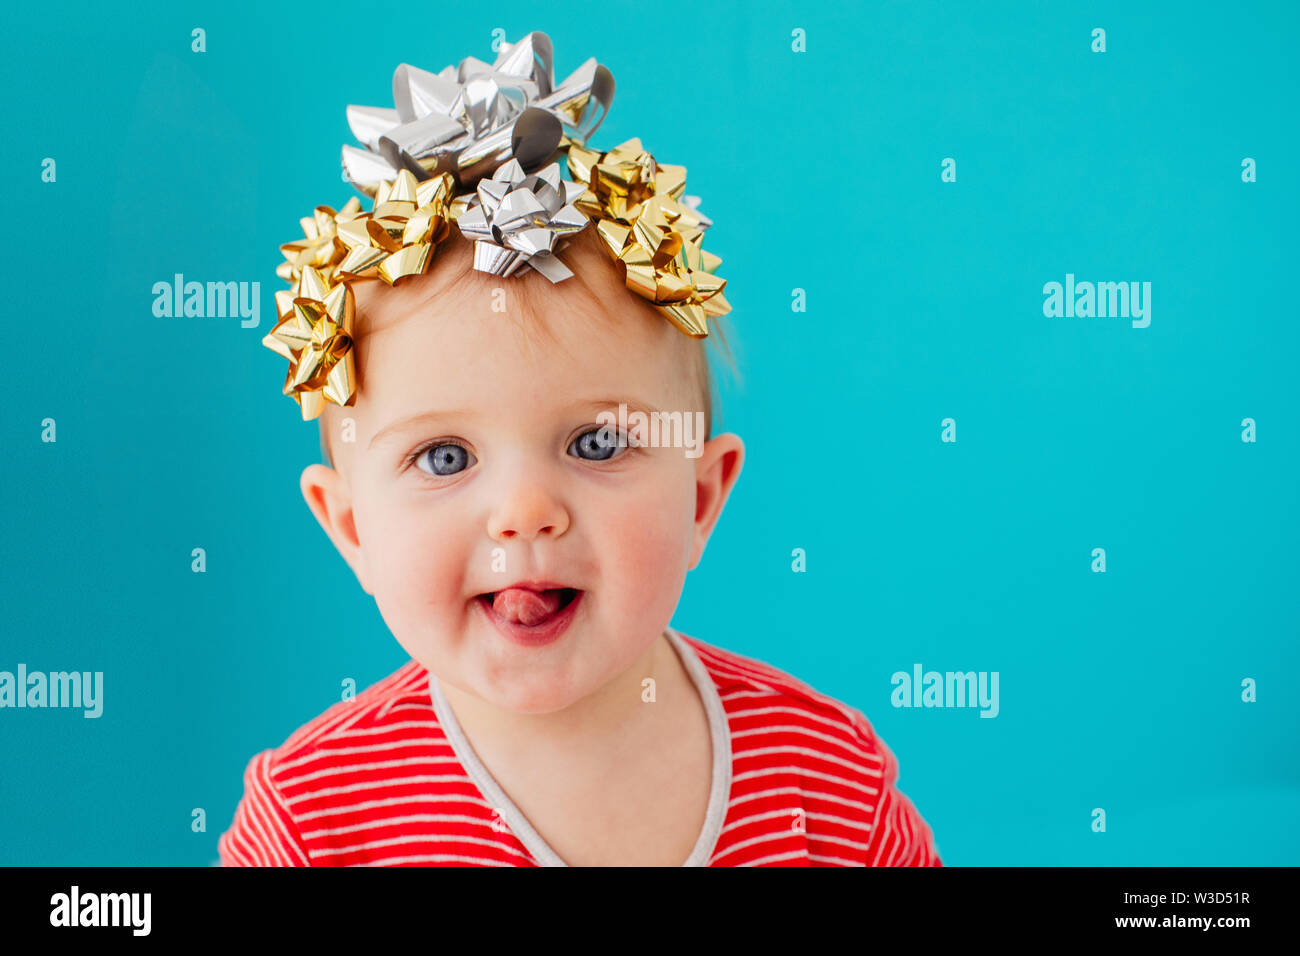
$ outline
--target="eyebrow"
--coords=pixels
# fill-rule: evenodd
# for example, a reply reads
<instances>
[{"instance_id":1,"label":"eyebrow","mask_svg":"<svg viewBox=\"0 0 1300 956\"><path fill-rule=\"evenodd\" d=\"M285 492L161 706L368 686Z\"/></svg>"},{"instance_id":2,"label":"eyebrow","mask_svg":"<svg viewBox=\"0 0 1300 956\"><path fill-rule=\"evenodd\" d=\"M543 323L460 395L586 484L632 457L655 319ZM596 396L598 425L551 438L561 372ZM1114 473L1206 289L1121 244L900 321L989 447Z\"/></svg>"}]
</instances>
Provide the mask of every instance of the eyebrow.
<instances>
[{"instance_id":1,"label":"eyebrow","mask_svg":"<svg viewBox=\"0 0 1300 956\"><path fill-rule=\"evenodd\" d=\"M374 435L367 446L369 450L403 432L413 428L431 425L445 418L472 418L476 417L473 412L465 410L444 410L419 413L403 418L391 423L380 430Z\"/></svg>"},{"instance_id":2,"label":"eyebrow","mask_svg":"<svg viewBox=\"0 0 1300 956\"><path fill-rule=\"evenodd\" d=\"M423 412L400 419L384 427L374 435L367 446L368 451L406 431L418 427L427 427L447 418L473 419L478 417L476 413L468 410L442 410ZM654 410L648 404L630 396L612 398L583 400L572 403L568 410L572 412L581 412L612 407L616 408L621 404L626 405L628 412L640 412L647 416L654 414Z\"/></svg>"},{"instance_id":3,"label":"eyebrow","mask_svg":"<svg viewBox=\"0 0 1300 956\"><path fill-rule=\"evenodd\" d=\"M648 416L655 412L649 405L634 398L626 396L606 399L586 400L574 403L572 407L574 411L589 411L595 409L603 409L612 406L616 408L621 404L626 405L628 412L640 412Z\"/></svg>"}]
</instances>

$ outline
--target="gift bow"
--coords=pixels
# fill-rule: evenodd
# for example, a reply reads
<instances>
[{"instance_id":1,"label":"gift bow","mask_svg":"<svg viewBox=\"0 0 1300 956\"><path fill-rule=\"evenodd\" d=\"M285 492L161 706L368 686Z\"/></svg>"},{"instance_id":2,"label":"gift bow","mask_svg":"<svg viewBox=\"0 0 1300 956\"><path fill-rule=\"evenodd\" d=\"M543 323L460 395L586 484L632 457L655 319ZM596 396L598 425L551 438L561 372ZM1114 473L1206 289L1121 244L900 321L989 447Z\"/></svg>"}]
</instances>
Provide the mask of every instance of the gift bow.
<instances>
[{"instance_id":1,"label":"gift bow","mask_svg":"<svg viewBox=\"0 0 1300 956\"><path fill-rule=\"evenodd\" d=\"M519 161L511 159L489 179L480 180L476 192L453 200L451 214L463 235L475 240L474 269L496 275L507 276L533 268L555 283L574 275L554 254L557 243L587 227L588 217L572 204L585 189L581 184L562 180L558 163L552 163L539 173L525 175Z\"/></svg>"},{"instance_id":2,"label":"gift bow","mask_svg":"<svg viewBox=\"0 0 1300 956\"><path fill-rule=\"evenodd\" d=\"M347 116L352 133L365 149L344 144L341 157L347 178L361 192L372 196L379 185L406 168L420 180L449 171L460 188L471 188L510 159L517 159L526 171L545 165L571 143L584 144L609 111L615 85L611 72L591 57L557 86L554 81L552 42L545 33L534 31L515 44L502 43L496 61L490 65L474 57L463 58L458 68L448 65L438 75L401 63L393 76L394 109L348 105Z\"/></svg>"},{"instance_id":3,"label":"gift bow","mask_svg":"<svg viewBox=\"0 0 1300 956\"><path fill-rule=\"evenodd\" d=\"M627 287L656 305L683 332L699 339L708 336L707 317L726 315L731 308L722 294L726 281L713 274L722 260L701 248L703 236L711 221L698 212L699 197L684 196L686 169L681 166L660 165L635 137L604 153L577 145L570 146L566 157L572 179L587 186L574 205L593 219L606 248L621 265Z\"/></svg>"},{"instance_id":4,"label":"gift bow","mask_svg":"<svg viewBox=\"0 0 1300 956\"><path fill-rule=\"evenodd\" d=\"M323 412L326 399L341 405L354 404L356 391L355 346L352 334L355 307L352 291L346 283L331 284L320 271L310 265L303 267L294 292L276 292L277 310L283 309L281 319L262 343L290 361L283 391L301 405L303 420L313 420Z\"/></svg>"},{"instance_id":5,"label":"gift bow","mask_svg":"<svg viewBox=\"0 0 1300 956\"><path fill-rule=\"evenodd\" d=\"M301 404L304 421L320 416L325 398L342 405L353 405L356 393L352 335L353 299L347 279L377 277L392 285L405 276L428 272L438 245L450 235L450 207L454 183L448 172L418 184L413 174L401 169L392 181L379 184L372 210L363 213L355 196L337 213L329 206L317 207L313 216L301 219L305 238L280 246L286 261L277 268L277 276L297 285L296 290L276 292L278 322L262 343L291 361L284 391Z\"/></svg>"}]
</instances>

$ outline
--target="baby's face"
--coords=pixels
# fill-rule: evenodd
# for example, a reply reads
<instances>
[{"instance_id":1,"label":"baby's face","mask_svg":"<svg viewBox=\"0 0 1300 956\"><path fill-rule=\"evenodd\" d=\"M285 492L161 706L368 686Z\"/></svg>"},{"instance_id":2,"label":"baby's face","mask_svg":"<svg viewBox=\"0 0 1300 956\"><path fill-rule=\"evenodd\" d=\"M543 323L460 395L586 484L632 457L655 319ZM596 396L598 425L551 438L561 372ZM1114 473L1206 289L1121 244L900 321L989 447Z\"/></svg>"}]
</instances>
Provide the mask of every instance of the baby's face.
<instances>
[{"instance_id":1,"label":"baby's face","mask_svg":"<svg viewBox=\"0 0 1300 956\"><path fill-rule=\"evenodd\" d=\"M688 570L695 566L740 467L744 448L734 434L715 437L700 450L675 447L607 447L597 415L620 407L695 415L704 400L692 357L699 346L620 284L614 266L593 242L575 243L561 256L577 275L554 285L537 273L503 279L476 273L450 283L472 251L472 243L456 237L440 248L430 274L390 289L371 282L357 285L358 310L366 316L357 364L359 391L356 407L329 409L335 471L315 464L302 474L307 501L378 607L397 641L441 680L499 707L522 713L547 713L566 707L627 670L670 623ZM355 442L342 441L342 422L355 420ZM523 295L519 282L538 283L535 303Z\"/></svg>"}]
</instances>

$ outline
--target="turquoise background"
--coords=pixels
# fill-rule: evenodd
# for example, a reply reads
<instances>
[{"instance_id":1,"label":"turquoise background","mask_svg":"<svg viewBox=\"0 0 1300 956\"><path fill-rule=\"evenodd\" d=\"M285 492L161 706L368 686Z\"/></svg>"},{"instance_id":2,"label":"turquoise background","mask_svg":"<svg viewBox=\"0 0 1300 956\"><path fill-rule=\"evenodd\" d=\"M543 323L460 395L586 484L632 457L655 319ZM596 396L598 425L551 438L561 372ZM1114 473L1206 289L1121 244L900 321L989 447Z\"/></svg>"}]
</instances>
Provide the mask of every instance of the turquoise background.
<instances>
[{"instance_id":1,"label":"turquoise background","mask_svg":"<svg viewBox=\"0 0 1300 956\"><path fill-rule=\"evenodd\" d=\"M723 265L743 380L724 382L722 425L747 441L745 472L673 622L688 634L771 663L862 710L901 760L900 787L920 808L948 865L1296 864L1300 859L1296 678L1300 593L1295 280L1297 7L1294 3L875 3L857 6L697 1L686 4L603 3L584 10L526 4L402 5L400 15L358 17L356 4L47 4L10 9L0 43L9 138L0 160L7 185L3 561L0 669L104 671L104 716L90 721L74 710L0 710L0 863L209 865L238 800L245 763L338 700L344 677L365 688L408 660L301 500L297 476L319 453L317 431L280 392L285 364L259 343L273 323L278 249L316 204L341 205L353 192L338 173L347 104L391 106L391 71L402 61L435 71L470 54L492 61L492 31L550 33L559 79L595 55L618 81L612 112L591 143L604 149L635 135L663 161L687 165ZM155 318L151 287L179 272L199 281L261 281L261 326L244 330L236 319ZM982 720L975 709L893 709L890 674L924 668L1000 672L1000 715ZM1152 322L1044 317L1042 286L1069 273L1080 280L1152 282ZM207 573L190 572L193 547L207 548ZM191 53L191 28L207 30L207 53ZM1092 28L1106 28L1107 53L1090 52ZM1242 158L1257 160L1258 183L1241 182ZM943 158L957 159L957 183L940 182ZM1106 548L1107 573L1090 571L1092 548ZM807 53L790 52L793 28L807 30ZM40 441L44 418L57 419L57 444ZM57 183L41 182L43 158L57 159ZM1257 421L1258 443L1240 441L1244 417ZM957 420L957 443L939 441L945 417ZM1107 810L1107 832L1091 832L1092 808ZM807 573L790 571L795 547L807 549ZM806 289L808 312L791 312L793 288ZM1258 681L1258 702L1240 700L1245 677ZM193 808L206 810L206 832L191 831Z\"/></svg>"}]
</instances>

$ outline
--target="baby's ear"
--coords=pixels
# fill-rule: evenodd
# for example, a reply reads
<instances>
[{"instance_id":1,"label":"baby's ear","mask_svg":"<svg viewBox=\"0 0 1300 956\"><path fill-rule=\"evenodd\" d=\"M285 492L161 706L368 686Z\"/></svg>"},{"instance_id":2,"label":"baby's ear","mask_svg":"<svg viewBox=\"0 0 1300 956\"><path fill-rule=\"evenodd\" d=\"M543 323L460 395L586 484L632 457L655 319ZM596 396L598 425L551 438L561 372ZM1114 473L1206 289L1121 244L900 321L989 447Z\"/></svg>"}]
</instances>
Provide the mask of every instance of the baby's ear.
<instances>
[{"instance_id":1,"label":"baby's ear","mask_svg":"<svg viewBox=\"0 0 1300 956\"><path fill-rule=\"evenodd\" d=\"M698 565L708 540L742 468L744 456L744 444L738 436L729 433L717 436L705 443L702 454L696 461L696 507L694 533L695 537L690 564L692 570Z\"/></svg>"},{"instance_id":2,"label":"baby's ear","mask_svg":"<svg viewBox=\"0 0 1300 956\"><path fill-rule=\"evenodd\" d=\"M352 569L366 594L374 594L367 583L364 571L364 561L355 525L352 504L348 487L339 472L322 464L313 464L305 468L300 479L302 493L309 508L336 548Z\"/></svg>"}]
</instances>

